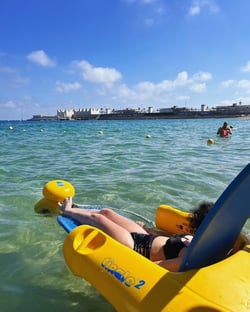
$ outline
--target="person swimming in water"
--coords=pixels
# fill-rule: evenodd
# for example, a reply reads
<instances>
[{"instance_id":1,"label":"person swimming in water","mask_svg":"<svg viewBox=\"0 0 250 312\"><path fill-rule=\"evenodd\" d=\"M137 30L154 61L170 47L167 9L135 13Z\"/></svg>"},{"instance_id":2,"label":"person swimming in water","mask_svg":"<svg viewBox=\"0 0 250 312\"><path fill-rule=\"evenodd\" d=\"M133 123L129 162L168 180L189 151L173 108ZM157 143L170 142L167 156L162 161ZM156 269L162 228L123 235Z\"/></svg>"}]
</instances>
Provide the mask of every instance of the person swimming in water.
<instances>
[{"instance_id":1,"label":"person swimming in water","mask_svg":"<svg viewBox=\"0 0 250 312\"><path fill-rule=\"evenodd\" d=\"M218 135L221 137L225 137L229 135L230 134L232 134L232 130L231 132L232 127L227 124L229 123L225 122L224 122L222 126L218 128L217 132L217 136Z\"/></svg>"},{"instance_id":2,"label":"person swimming in water","mask_svg":"<svg viewBox=\"0 0 250 312\"><path fill-rule=\"evenodd\" d=\"M192 240L193 236L188 234L187 235L173 236L159 232L151 232L140 224L125 217L108 208L104 208L100 210L89 210L72 207L72 197L67 197L63 203L58 203L59 206L64 215L78 221L79 223L93 226L101 230L114 239L126 246L134 250L157 264L171 271L178 271L180 267L183 257L188 247ZM197 229L208 212L213 205L213 202L202 202L198 207L192 210L192 215L190 218L190 226L194 233Z\"/></svg>"}]
</instances>

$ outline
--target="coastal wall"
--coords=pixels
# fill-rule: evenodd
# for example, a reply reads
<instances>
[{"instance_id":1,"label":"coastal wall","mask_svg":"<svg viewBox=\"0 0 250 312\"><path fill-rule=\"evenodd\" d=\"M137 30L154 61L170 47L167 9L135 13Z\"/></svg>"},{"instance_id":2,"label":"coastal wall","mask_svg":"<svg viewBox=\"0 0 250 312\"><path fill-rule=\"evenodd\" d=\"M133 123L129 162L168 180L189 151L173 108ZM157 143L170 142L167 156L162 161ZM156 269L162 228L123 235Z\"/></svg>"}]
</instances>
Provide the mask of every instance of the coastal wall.
<instances>
[{"instance_id":1,"label":"coastal wall","mask_svg":"<svg viewBox=\"0 0 250 312\"><path fill-rule=\"evenodd\" d=\"M158 119L164 119L207 118L224 118L245 117L250 116L250 105L236 105L234 104L230 106L219 106L214 109L204 109L203 106L201 110L197 110L191 109L174 107L170 109L162 109L156 112L152 112L152 107L149 111L132 110L134 109L116 110L118 111L113 110L91 109L80 109L76 110L72 109L68 110L57 110L57 116L48 116L34 115L33 118L29 119L30 121L49 120L123 120Z\"/></svg>"}]
</instances>

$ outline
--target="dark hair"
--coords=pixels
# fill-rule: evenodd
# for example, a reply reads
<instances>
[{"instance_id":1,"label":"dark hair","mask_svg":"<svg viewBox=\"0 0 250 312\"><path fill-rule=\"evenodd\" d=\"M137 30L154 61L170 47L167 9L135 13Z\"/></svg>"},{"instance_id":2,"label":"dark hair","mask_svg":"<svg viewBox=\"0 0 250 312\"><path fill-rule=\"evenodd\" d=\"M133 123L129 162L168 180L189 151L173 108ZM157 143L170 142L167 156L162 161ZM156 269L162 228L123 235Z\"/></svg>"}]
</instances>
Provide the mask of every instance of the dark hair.
<instances>
[{"instance_id":1,"label":"dark hair","mask_svg":"<svg viewBox=\"0 0 250 312\"><path fill-rule=\"evenodd\" d=\"M191 210L192 215L189 219L190 225L190 227L194 233L197 229L207 214L208 212L214 204L213 202L203 201L198 206Z\"/></svg>"}]
</instances>

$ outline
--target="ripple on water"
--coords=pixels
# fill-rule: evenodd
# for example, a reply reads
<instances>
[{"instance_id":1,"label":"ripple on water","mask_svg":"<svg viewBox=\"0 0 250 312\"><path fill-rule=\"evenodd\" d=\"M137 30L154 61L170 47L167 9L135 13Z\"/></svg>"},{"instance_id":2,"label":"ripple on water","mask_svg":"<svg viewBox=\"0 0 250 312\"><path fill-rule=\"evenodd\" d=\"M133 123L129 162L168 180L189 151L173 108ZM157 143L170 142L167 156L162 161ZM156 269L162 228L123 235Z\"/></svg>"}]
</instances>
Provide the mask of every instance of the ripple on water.
<instances>
[{"instance_id":1,"label":"ripple on water","mask_svg":"<svg viewBox=\"0 0 250 312\"><path fill-rule=\"evenodd\" d=\"M121 210L125 209L141 214L147 218L154 219L156 207L161 204L168 204L187 211L201 200L216 200L225 188L249 161L250 149L250 120L238 119L229 120L235 129L231 138L223 139L216 137L215 132L224 119L193 120L119 121L109 122L73 122L15 123L13 131L8 131L5 123L0 123L1 146L0 153L0 228L0 262L1 268L0 277L1 305L5 312L19 310L21 306L26 312L33 311L112 311L111 306L86 282L73 276L64 263L62 248L65 233L57 224L55 217L42 217L35 214L33 208L35 204L42 196L42 189L45 183L53 179L64 179L70 181L76 188L75 202L115 207ZM215 144L207 145L207 138L214 138ZM249 222L245 228L250 232ZM150 134L151 138L147 139L146 134ZM43 132L38 131L43 128Z\"/></svg>"}]
</instances>

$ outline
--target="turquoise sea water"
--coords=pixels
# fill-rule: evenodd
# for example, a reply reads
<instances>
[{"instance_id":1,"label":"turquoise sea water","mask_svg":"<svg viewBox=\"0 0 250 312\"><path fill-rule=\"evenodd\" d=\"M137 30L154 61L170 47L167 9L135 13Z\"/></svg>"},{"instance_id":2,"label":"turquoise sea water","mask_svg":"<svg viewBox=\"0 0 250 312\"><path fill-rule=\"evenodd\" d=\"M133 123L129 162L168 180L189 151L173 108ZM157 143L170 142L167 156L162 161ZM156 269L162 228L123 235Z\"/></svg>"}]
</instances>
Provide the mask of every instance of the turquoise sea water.
<instances>
[{"instance_id":1,"label":"turquoise sea water","mask_svg":"<svg viewBox=\"0 0 250 312\"><path fill-rule=\"evenodd\" d=\"M55 217L47 217L36 215L33 209L36 202L42 198L42 189L45 183L54 179L63 179L72 183L76 190L75 202L83 204L99 204L133 211L153 220L156 207L161 204L167 204L186 210L192 207L201 200L216 200L228 185L250 160L250 119L228 119L234 127L233 134L230 138L217 138L215 132L224 120L220 119L120 121L78 121L56 122L0 122L1 147L0 152L0 267L0 301L1 311L5 312L22 310L27 312L60 311L113 311L112 307L85 281L72 275L64 263L62 245L66 234L57 223ZM215 144L207 145L207 138L214 138ZM245 232L250 233L250 225L246 223ZM152 138L145 138L148 133Z\"/></svg>"}]
</instances>

